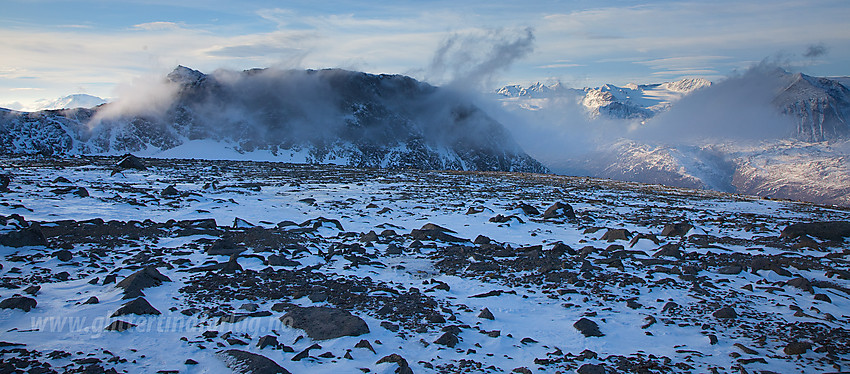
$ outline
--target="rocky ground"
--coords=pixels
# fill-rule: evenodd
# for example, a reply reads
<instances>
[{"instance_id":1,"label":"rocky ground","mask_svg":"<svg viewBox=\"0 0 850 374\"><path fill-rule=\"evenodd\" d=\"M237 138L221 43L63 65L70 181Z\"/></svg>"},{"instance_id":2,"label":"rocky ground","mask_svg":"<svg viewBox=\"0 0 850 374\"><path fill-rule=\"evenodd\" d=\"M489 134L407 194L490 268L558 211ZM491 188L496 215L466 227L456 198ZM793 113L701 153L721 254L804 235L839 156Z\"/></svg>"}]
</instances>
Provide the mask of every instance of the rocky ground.
<instances>
[{"instance_id":1,"label":"rocky ground","mask_svg":"<svg viewBox=\"0 0 850 374\"><path fill-rule=\"evenodd\" d=\"M499 173L396 171L271 163L86 157L69 159L9 158L0 159L0 373L101 372L216 373L333 372L400 373L420 372L739 373L841 372L850 369L850 244L850 214L846 209L666 187L557 176Z\"/></svg>"}]
</instances>

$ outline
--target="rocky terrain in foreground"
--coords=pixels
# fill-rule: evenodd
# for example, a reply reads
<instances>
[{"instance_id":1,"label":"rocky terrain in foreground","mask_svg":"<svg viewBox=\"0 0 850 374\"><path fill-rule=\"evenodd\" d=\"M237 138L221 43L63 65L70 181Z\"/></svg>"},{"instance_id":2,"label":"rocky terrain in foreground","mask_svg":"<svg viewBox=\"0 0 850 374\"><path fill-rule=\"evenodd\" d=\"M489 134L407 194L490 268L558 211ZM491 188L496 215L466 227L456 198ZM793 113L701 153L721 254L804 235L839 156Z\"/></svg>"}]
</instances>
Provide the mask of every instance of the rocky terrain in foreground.
<instances>
[{"instance_id":1,"label":"rocky terrain in foreground","mask_svg":"<svg viewBox=\"0 0 850 374\"><path fill-rule=\"evenodd\" d=\"M543 372L740 373L842 372L850 368L850 244L850 213L845 209L711 192L593 179L533 174L365 169L336 166L252 162L86 157L66 158L6 157L0 165L0 372L313 373L359 372L372 373Z\"/></svg>"}]
</instances>

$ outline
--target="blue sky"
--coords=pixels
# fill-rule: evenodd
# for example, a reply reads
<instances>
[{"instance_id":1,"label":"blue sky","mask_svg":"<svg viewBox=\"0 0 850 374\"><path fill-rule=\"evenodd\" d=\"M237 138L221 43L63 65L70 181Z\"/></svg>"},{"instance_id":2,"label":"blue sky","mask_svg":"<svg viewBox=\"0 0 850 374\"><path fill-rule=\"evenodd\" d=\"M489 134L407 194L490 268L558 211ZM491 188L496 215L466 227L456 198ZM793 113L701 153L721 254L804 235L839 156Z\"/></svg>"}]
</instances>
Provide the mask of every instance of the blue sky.
<instances>
[{"instance_id":1,"label":"blue sky","mask_svg":"<svg viewBox=\"0 0 850 374\"><path fill-rule=\"evenodd\" d=\"M0 20L0 106L29 105L39 99L51 99L71 93L87 93L103 97L114 97L120 86L138 80L159 78L179 64L210 72L218 68L243 69L258 67L315 68L338 67L375 73L405 74L442 85L465 73L469 66L492 66L477 89L491 89L504 84L559 80L569 86L662 82L688 77L706 77L714 81L765 59L774 60L790 69L814 75L850 75L850 2L843 0L779 1L553 1L394 1L387 4L365 1L234 1L158 0L115 1L3 0ZM495 46L526 39L530 47L495 64L481 63L491 58ZM440 46L453 38L467 41L456 45L453 58L443 61L456 66L435 71L434 57Z\"/></svg>"}]
</instances>

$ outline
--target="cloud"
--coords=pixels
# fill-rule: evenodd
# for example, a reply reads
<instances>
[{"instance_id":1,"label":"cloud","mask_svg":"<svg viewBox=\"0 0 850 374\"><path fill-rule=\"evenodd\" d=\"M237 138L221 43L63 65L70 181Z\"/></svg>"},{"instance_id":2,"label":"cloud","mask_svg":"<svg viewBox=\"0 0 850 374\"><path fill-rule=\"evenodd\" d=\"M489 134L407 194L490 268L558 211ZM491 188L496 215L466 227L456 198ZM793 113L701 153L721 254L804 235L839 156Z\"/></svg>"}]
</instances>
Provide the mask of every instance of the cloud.
<instances>
[{"instance_id":1,"label":"cloud","mask_svg":"<svg viewBox=\"0 0 850 374\"><path fill-rule=\"evenodd\" d=\"M492 85L494 77L508 70L512 64L533 52L535 39L533 29L529 27L521 30L507 30L503 29L455 33L446 38L438 47L427 69L426 79L434 83L445 83L452 86L468 89L484 90Z\"/></svg>"},{"instance_id":2,"label":"cloud","mask_svg":"<svg viewBox=\"0 0 850 374\"><path fill-rule=\"evenodd\" d=\"M173 30L177 29L181 27L178 23L162 21L158 21L156 22L152 22L133 25L133 29L139 30L150 31L156 31Z\"/></svg>"},{"instance_id":3,"label":"cloud","mask_svg":"<svg viewBox=\"0 0 850 374\"><path fill-rule=\"evenodd\" d=\"M821 44L815 44L807 46L803 56L809 58L813 58L820 57L828 53L828 48L824 44L820 43Z\"/></svg>"}]
</instances>

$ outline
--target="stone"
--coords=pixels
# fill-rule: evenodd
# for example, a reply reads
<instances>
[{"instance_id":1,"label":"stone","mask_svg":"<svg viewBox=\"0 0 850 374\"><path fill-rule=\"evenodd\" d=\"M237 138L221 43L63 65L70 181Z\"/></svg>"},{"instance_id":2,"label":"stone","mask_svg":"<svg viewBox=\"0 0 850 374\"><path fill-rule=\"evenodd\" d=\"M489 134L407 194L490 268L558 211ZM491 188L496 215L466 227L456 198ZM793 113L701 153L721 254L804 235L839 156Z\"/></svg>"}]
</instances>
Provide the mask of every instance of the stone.
<instances>
[{"instance_id":1,"label":"stone","mask_svg":"<svg viewBox=\"0 0 850 374\"><path fill-rule=\"evenodd\" d=\"M396 371L396 373L412 373L412 371L409 367L409 362L398 354L394 353L383 357L376 362L376 364L389 363L395 363L400 367Z\"/></svg>"},{"instance_id":2,"label":"stone","mask_svg":"<svg viewBox=\"0 0 850 374\"><path fill-rule=\"evenodd\" d=\"M48 244L46 237L37 226L30 227L0 235L0 245L16 248L30 246L47 246Z\"/></svg>"},{"instance_id":3,"label":"stone","mask_svg":"<svg viewBox=\"0 0 850 374\"><path fill-rule=\"evenodd\" d=\"M115 320L105 327L104 330L109 331L113 331L122 332L134 327L136 327L136 325L131 323L119 320Z\"/></svg>"},{"instance_id":4,"label":"stone","mask_svg":"<svg viewBox=\"0 0 850 374\"><path fill-rule=\"evenodd\" d=\"M609 242L612 242L616 240L629 240L631 234L628 230L624 229L609 229L599 240L605 240Z\"/></svg>"},{"instance_id":5,"label":"stone","mask_svg":"<svg viewBox=\"0 0 850 374\"><path fill-rule=\"evenodd\" d=\"M605 335L601 332L597 323L593 321L586 318L581 318L572 326L575 328L586 337L601 337Z\"/></svg>"},{"instance_id":6,"label":"stone","mask_svg":"<svg viewBox=\"0 0 850 374\"><path fill-rule=\"evenodd\" d=\"M716 273L727 275L736 275L742 272L743 271L743 267L738 265L730 265L719 268Z\"/></svg>"},{"instance_id":7,"label":"stone","mask_svg":"<svg viewBox=\"0 0 850 374\"><path fill-rule=\"evenodd\" d=\"M23 296L14 296L3 300L4 301L0 301L0 309L19 309L28 312L32 309L36 307L37 303L35 299Z\"/></svg>"},{"instance_id":8,"label":"stone","mask_svg":"<svg viewBox=\"0 0 850 374\"><path fill-rule=\"evenodd\" d=\"M787 285L794 287L806 292L813 293L815 292L811 285L810 281L805 278L801 277L797 277L786 282Z\"/></svg>"},{"instance_id":9,"label":"stone","mask_svg":"<svg viewBox=\"0 0 850 374\"><path fill-rule=\"evenodd\" d=\"M687 223L676 223L674 224L667 224L663 229L660 235L663 236L686 236L689 231L694 227Z\"/></svg>"},{"instance_id":10,"label":"stone","mask_svg":"<svg viewBox=\"0 0 850 374\"><path fill-rule=\"evenodd\" d=\"M811 348L811 344L807 342L790 342L782 351L787 355L801 355L807 352Z\"/></svg>"},{"instance_id":11,"label":"stone","mask_svg":"<svg viewBox=\"0 0 850 374\"><path fill-rule=\"evenodd\" d=\"M566 218L571 219L575 219L576 217L575 213L572 207L568 204L560 202L557 202L545 210L542 217L545 219Z\"/></svg>"},{"instance_id":12,"label":"stone","mask_svg":"<svg viewBox=\"0 0 850 374\"><path fill-rule=\"evenodd\" d=\"M230 368L234 373L247 374L289 374L291 373L274 361L264 356L249 352L235 349L231 349L219 353L219 356L228 368Z\"/></svg>"},{"instance_id":13,"label":"stone","mask_svg":"<svg viewBox=\"0 0 850 374\"><path fill-rule=\"evenodd\" d=\"M805 235L825 240L831 240L840 241L847 237L850 237L850 222L846 221L829 221L825 222L800 223L790 225L781 231L780 237L794 239Z\"/></svg>"},{"instance_id":14,"label":"stone","mask_svg":"<svg viewBox=\"0 0 850 374\"><path fill-rule=\"evenodd\" d=\"M435 344L444 345L451 348L455 347L459 343L459 338L453 332L447 331L436 340L434 342Z\"/></svg>"},{"instance_id":15,"label":"stone","mask_svg":"<svg viewBox=\"0 0 850 374\"><path fill-rule=\"evenodd\" d=\"M579 374L606 374L605 366L600 365L587 363L579 367L576 372Z\"/></svg>"},{"instance_id":16,"label":"stone","mask_svg":"<svg viewBox=\"0 0 850 374\"><path fill-rule=\"evenodd\" d=\"M517 207L518 208L522 210L525 215L530 216L539 216L540 214L539 210L532 206L528 204L521 202L520 202Z\"/></svg>"},{"instance_id":17,"label":"stone","mask_svg":"<svg viewBox=\"0 0 850 374\"><path fill-rule=\"evenodd\" d=\"M813 295L815 300L831 303L832 302L828 295L821 293Z\"/></svg>"},{"instance_id":18,"label":"stone","mask_svg":"<svg viewBox=\"0 0 850 374\"><path fill-rule=\"evenodd\" d=\"M715 318L722 319L732 319L737 318L737 314L735 310L732 308L727 306L719 309L712 313L712 314Z\"/></svg>"},{"instance_id":19,"label":"stone","mask_svg":"<svg viewBox=\"0 0 850 374\"><path fill-rule=\"evenodd\" d=\"M73 254L68 250L60 250L56 252L55 251L54 255L58 260L62 262L66 262L70 261L73 257Z\"/></svg>"},{"instance_id":20,"label":"stone","mask_svg":"<svg viewBox=\"0 0 850 374\"><path fill-rule=\"evenodd\" d=\"M356 348L360 348L367 349L373 352L373 353L377 353L373 347L369 341L365 339L361 339L354 347Z\"/></svg>"},{"instance_id":21,"label":"stone","mask_svg":"<svg viewBox=\"0 0 850 374\"><path fill-rule=\"evenodd\" d=\"M158 310L153 307L147 300L142 297L139 297L125 304L110 316L115 317L123 315L133 314L138 315L157 315L161 314Z\"/></svg>"},{"instance_id":22,"label":"stone","mask_svg":"<svg viewBox=\"0 0 850 374\"><path fill-rule=\"evenodd\" d=\"M179 196L180 192L178 191L174 185L170 185L167 187L162 191L161 190L160 196L165 197L172 197Z\"/></svg>"},{"instance_id":23,"label":"stone","mask_svg":"<svg viewBox=\"0 0 850 374\"><path fill-rule=\"evenodd\" d=\"M124 299L128 299L142 296L145 294L141 291L146 288L155 287L160 285L164 282L171 282L170 278L160 273L156 267L148 266L128 276L124 279L116 284L116 287L124 289ZM108 283L105 279L104 284Z\"/></svg>"},{"instance_id":24,"label":"stone","mask_svg":"<svg viewBox=\"0 0 850 374\"><path fill-rule=\"evenodd\" d=\"M479 313L478 318L493 320L495 319L493 314L492 313L488 308L485 308Z\"/></svg>"},{"instance_id":25,"label":"stone","mask_svg":"<svg viewBox=\"0 0 850 374\"><path fill-rule=\"evenodd\" d=\"M291 327L301 329L305 331L309 337L315 340L324 340L336 338L344 336L358 336L364 334L369 333L369 328L365 321L359 317L352 314L346 310L328 307L304 307L292 306L285 315L280 318L280 320Z\"/></svg>"},{"instance_id":26,"label":"stone","mask_svg":"<svg viewBox=\"0 0 850 374\"><path fill-rule=\"evenodd\" d=\"M42 286L36 285L31 285L33 286L29 286L23 290L23 292L31 295L35 295L40 291L41 287Z\"/></svg>"},{"instance_id":27,"label":"stone","mask_svg":"<svg viewBox=\"0 0 850 374\"><path fill-rule=\"evenodd\" d=\"M146 170L146 167L143 161L139 158L131 154L127 154L116 164L117 168L124 169Z\"/></svg>"},{"instance_id":28,"label":"stone","mask_svg":"<svg viewBox=\"0 0 850 374\"><path fill-rule=\"evenodd\" d=\"M260 350L266 347L278 348L279 346L279 342L277 341L277 337L272 335L268 335L261 337L258 341L257 346Z\"/></svg>"}]
</instances>

